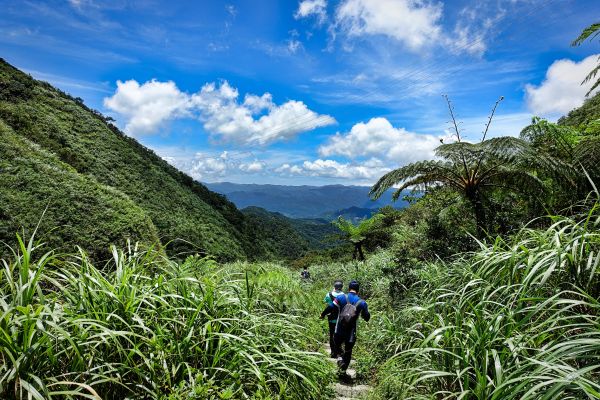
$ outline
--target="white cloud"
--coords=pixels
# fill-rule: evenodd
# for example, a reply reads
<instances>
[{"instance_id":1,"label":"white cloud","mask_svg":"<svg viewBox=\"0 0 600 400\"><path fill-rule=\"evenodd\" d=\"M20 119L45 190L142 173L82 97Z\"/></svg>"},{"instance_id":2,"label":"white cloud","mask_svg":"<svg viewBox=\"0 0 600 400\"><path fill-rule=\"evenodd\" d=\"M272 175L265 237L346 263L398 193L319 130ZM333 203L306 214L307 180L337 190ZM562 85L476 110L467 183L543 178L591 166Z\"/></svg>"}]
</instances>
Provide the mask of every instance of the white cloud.
<instances>
[{"instance_id":1,"label":"white cloud","mask_svg":"<svg viewBox=\"0 0 600 400\"><path fill-rule=\"evenodd\" d=\"M436 41L440 35L441 31L440 21L442 16L442 3L429 3L413 0L344 0L337 9L336 20L340 27L350 36L371 35L383 35L391 37L403 43L410 49L417 50Z\"/></svg>"},{"instance_id":2,"label":"white cloud","mask_svg":"<svg viewBox=\"0 0 600 400\"><path fill-rule=\"evenodd\" d=\"M301 132L308 131L320 127L330 125L336 122L331 116L318 114L308 109L302 101L290 100L280 105L273 103L271 95L267 93L260 97L252 95L247 96L242 104L238 103L238 91L225 82L218 87L214 83L206 84L198 93L193 95L191 100L193 105L198 108L206 130L215 136L226 142L234 142L248 145L252 144L265 145L273 142L292 138Z\"/></svg>"},{"instance_id":3,"label":"white cloud","mask_svg":"<svg viewBox=\"0 0 600 400\"><path fill-rule=\"evenodd\" d=\"M538 86L530 84L526 85L526 100L529 108L533 113L544 116L553 116L566 113L583 104L587 92L593 83L591 82L581 86L581 83L587 75L597 64L600 54L590 56L579 62L575 62L571 60L565 59L555 61L547 70L545 80Z\"/></svg>"},{"instance_id":4,"label":"white cloud","mask_svg":"<svg viewBox=\"0 0 600 400\"><path fill-rule=\"evenodd\" d=\"M197 116L203 123L205 129L213 139L247 145L255 144L264 145L294 137L300 133L336 123L335 119L328 115L320 115L309 109L302 101L290 100L280 105L274 104L271 94L266 93L261 96L247 94L240 104L238 90L225 81L221 84L206 83L199 92L191 95L180 91L173 82L160 82L153 80L140 85L135 79L125 82L117 81L117 90L113 96L105 99L104 103L107 108L120 114L126 119L125 131L131 135L154 133L165 123L176 118Z\"/></svg>"},{"instance_id":5,"label":"white cloud","mask_svg":"<svg viewBox=\"0 0 600 400\"><path fill-rule=\"evenodd\" d=\"M348 133L338 134L330 138L328 142L319 148L319 154L324 157L338 155L353 158L374 156L375 157L382 157L397 164L402 165L421 160L434 158L434 149L440 145L440 140L445 137L409 132L403 128L394 128L386 118L373 118L366 123L355 124Z\"/></svg>"},{"instance_id":6,"label":"white cloud","mask_svg":"<svg viewBox=\"0 0 600 400\"><path fill-rule=\"evenodd\" d=\"M240 164L239 169L246 172L253 173L259 172L263 171L266 167L266 165L263 161L256 160L249 162Z\"/></svg>"},{"instance_id":7,"label":"white cloud","mask_svg":"<svg viewBox=\"0 0 600 400\"><path fill-rule=\"evenodd\" d=\"M288 45L287 44L288 51L292 54L294 54L299 50L303 48L302 42L298 41L300 40L294 39L293 38L287 41Z\"/></svg>"},{"instance_id":8,"label":"white cloud","mask_svg":"<svg viewBox=\"0 0 600 400\"><path fill-rule=\"evenodd\" d=\"M267 163L254 157L251 152L235 152L223 151L219 153L196 152L191 154L187 151L174 148L160 148L159 152L166 161L177 168L183 171L197 180L206 181L211 181L220 180L225 177L253 174L259 174L267 171Z\"/></svg>"},{"instance_id":9,"label":"white cloud","mask_svg":"<svg viewBox=\"0 0 600 400\"><path fill-rule=\"evenodd\" d=\"M294 15L296 19L309 17L310 16L315 16L320 24L324 22L327 18L327 0L304 0L299 3L298 9Z\"/></svg>"},{"instance_id":10,"label":"white cloud","mask_svg":"<svg viewBox=\"0 0 600 400\"><path fill-rule=\"evenodd\" d=\"M485 40L485 30L476 31L471 25L464 25L458 22L454 30L453 35L446 40L450 50L453 54L468 53L474 55L481 55L486 51L487 47Z\"/></svg>"},{"instance_id":11,"label":"white cloud","mask_svg":"<svg viewBox=\"0 0 600 400\"><path fill-rule=\"evenodd\" d=\"M153 80L140 85L136 80L129 80L125 82L117 81L117 90L113 96L104 99L104 106L122 115L127 119L125 131L131 135L153 133L164 123L175 118L187 115L189 105L188 96L180 91L172 81L164 82Z\"/></svg>"},{"instance_id":12,"label":"white cloud","mask_svg":"<svg viewBox=\"0 0 600 400\"><path fill-rule=\"evenodd\" d=\"M372 158L364 162L358 163L349 162L347 163L339 162L335 160L327 159L317 159L313 161L307 160L300 164L292 165L288 164L284 164L274 170L276 172L283 175L289 175L334 178L338 178L355 181L370 182L376 179L389 170L380 159Z\"/></svg>"}]
</instances>

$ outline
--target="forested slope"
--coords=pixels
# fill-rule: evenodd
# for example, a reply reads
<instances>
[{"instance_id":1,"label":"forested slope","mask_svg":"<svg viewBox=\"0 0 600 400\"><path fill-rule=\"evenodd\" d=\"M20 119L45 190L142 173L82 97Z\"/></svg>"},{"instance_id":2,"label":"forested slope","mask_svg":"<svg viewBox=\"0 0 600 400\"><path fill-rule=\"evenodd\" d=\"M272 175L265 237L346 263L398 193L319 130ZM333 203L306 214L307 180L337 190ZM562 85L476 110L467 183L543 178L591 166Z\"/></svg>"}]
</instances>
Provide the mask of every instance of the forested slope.
<instances>
[{"instance_id":1,"label":"forested slope","mask_svg":"<svg viewBox=\"0 0 600 400\"><path fill-rule=\"evenodd\" d=\"M259 207L246 207L241 212L256 225L259 231L258 234L262 239L263 245L267 247L272 254L276 254L288 259L296 259L301 257L306 254L309 250L322 249L337 244L333 236L339 233L338 229L328 221L323 219L297 219L289 218L280 213L275 212L271 212Z\"/></svg>"},{"instance_id":2,"label":"forested slope","mask_svg":"<svg viewBox=\"0 0 600 400\"><path fill-rule=\"evenodd\" d=\"M3 125L2 142L12 142L3 146L0 155L3 165L2 205L0 210L2 231L0 240L11 238L22 225L29 232L37 224L46 205L48 210L40 228L40 236L52 247L71 247L76 244L85 244L93 255L108 249L109 244L127 237L137 240L154 241L158 235L164 245L175 239L184 239L166 246L171 254L187 251L206 252L222 260L273 257L255 235L257 231L238 209L223 196L212 192L171 166L152 151L122 133L99 113L86 107L79 99L75 99L45 83L35 80L0 59L0 121ZM85 237L99 225L105 225L107 231L92 238ZM126 209L139 215L126 224L121 220ZM142 235L138 228L132 228L136 221L145 221L147 233ZM74 230L83 234L75 242L69 232ZM59 181L53 173L60 170L68 170ZM15 176L11 168L21 174L21 180L14 182ZM70 199L78 199L80 206L74 205ZM77 220L78 228L68 227ZM62 200L49 202L50 198Z\"/></svg>"}]
</instances>

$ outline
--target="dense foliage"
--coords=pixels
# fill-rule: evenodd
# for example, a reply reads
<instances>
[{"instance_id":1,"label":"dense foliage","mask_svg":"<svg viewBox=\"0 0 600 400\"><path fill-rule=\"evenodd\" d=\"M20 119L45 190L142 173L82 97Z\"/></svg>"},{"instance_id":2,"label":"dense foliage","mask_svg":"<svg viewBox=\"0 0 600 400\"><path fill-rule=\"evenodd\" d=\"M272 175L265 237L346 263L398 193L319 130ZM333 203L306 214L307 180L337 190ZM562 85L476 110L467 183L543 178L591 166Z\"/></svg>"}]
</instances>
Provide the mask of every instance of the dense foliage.
<instances>
[{"instance_id":1,"label":"dense foliage","mask_svg":"<svg viewBox=\"0 0 600 400\"><path fill-rule=\"evenodd\" d=\"M267 248L271 254L275 254L286 259L293 260L303 257L309 250L323 249L335 243L328 238L339 231L327 221L318 219L292 219L276 212L270 212L264 209L257 207L246 207L242 212L257 230L256 236L261 238L261 244Z\"/></svg>"},{"instance_id":2,"label":"dense foliage","mask_svg":"<svg viewBox=\"0 0 600 400\"><path fill-rule=\"evenodd\" d=\"M441 186L455 192L470 204L475 217L477 236L481 238L490 230L490 218L488 211L492 209L493 197L498 197L499 192L527 194L535 199L543 195L544 187L543 182L538 178L537 171L555 171L560 163L546 154L536 151L524 140L508 137L485 139L497 106L502 98L494 106L480 142L472 143L463 141L450 101L448 105L452 119L456 141L448 144L443 144L435 149L438 159L415 162L391 171L381 177L371 190L371 194L376 198L395 185L400 185L393 197L398 198L402 191L410 187L425 190L432 187Z\"/></svg>"},{"instance_id":3,"label":"dense foliage","mask_svg":"<svg viewBox=\"0 0 600 400\"><path fill-rule=\"evenodd\" d=\"M319 354L305 351L317 347L320 329L314 325L317 318L305 318L310 298L297 280L283 268L268 264L251 265L240 263L223 266L202 258L190 257L182 263L171 261L155 251L143 251L132 245L122 250L112 249L113 258L105 268L96 268L83 251L71 256L40 252L33 242L24 243L20 239L11 256L2 260L0 272L0 399L90 398L225 399L320 399L328 397L331 367Z\"/></svg>"},{"instance_id":4,"label":"dense foliage","mask_svg":"<svg viewBox=\"0 0 600 400\"><path fill-rule=\"evenodd\" d=\"M53 248L62 247L71 250L77 245L85 246L94 257L103 252L106 258L108 245L117 242L127 235L127 229L119 219L111 220L109 203L129 198L130 210L135 203L138 216L132 220L132 225L147 215L153 225L144 236L133 228L130 233L131 240L155 240L157 233L171 255L189 251L210 254L222 260L232 260L248 258L258 259L276 256L262 245L259 237L254 236L256 229L224 196L214 193L170 165L134 139L126 136L99 113L86 107L79 99L75 99L43 82L37 81L0 60L0 121L2 125L2 140L12 134L20 137L21 152L30 147L38 149L29 157L12 157L6 145L0 154L5 167L23 171L28 168L27 163L47 164L45 168L30 169L31 175L26 191L19 192L16 185L1 185L2 198L20 197L20 202L10 203L10 210L4 210L0 216L4 228L1 240L9 240L22 223L26 223L25 230L31 232L39 220L47 204L51 210L46 215L40 230L40 235L46 237L48 245ZM69 229L76 229L82 232L93 232L96 227L95 223L102 218L104 227L114 223L115 230L93 240L74 241ZM99 184L116 198L107 202L89 201L85 210L67 202L74 197L91 198ZM51 185L55 170L63 170L69 165L69 173L62 176L63 185ZM78 228L69 228L66 224L78 220ZM48 203L49 198L62 200ZM72 177L76 182L66 184Z\"/></svg>"},{"instance_id":5,"label":"dense foliage","mask_svg":"<svg viewBox=\"0 0 600 400\"><path fill-rule=\"evenodd\" d=\"M28 226L31 230L39 220L39 230L45 231L45 238L56 247L60 244L75 243L85 248L92 249L90 255L95 258L103 256L107 248L107 242L122 245L129 239L148 244L158 243L158 234L152 222L145 212L123 193L100 183L90 176L79 174L71 167L57 159L55 155L42 149L14 132L0 120L0 155L0 222L0 237L4 240L13 237L15 232L20 230L23 218L33 222ZM0 254L4 253L6 249L1 249ZM63 247L57 250L67 250Z\"/></svg>"},{"instance_id":6,"label":"dense foliage","mask_svg":"<svg viewBox=\"0 0 600 400\"><path fill-rule=\"evenodd\" d=\"M547 230L524 229L511 240L480 245L480 250L447 263L425 264L416 271L417 278L404 299L383 317L376 319L372 345L381 349L380 360L385 362L379 377L380 383L375 397L383 399L430 398L432 394L441 398L501 399L550 398L600 398L600 305L597 300L600 293L600 242L598 205L582 219L556 218Z\"/></svg>"}]
</instances>

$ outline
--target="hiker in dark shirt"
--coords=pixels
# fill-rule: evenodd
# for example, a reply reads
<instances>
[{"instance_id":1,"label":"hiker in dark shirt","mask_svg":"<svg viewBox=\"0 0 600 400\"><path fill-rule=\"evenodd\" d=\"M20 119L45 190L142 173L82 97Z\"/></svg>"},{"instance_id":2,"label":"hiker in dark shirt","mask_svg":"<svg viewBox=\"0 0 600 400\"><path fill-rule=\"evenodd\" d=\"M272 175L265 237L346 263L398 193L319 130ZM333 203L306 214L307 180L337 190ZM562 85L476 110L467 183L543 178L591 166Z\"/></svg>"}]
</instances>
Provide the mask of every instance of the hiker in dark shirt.
<instances>
[{"instance_id":1,"label":"hiker in dark shirt","mask_svg":"<svg viewBox=\"0 0 600 400\"><path fill-rule=\"evenodd\" d=\"M338 310L339 310L337 306L335 306L334 310L329 314L328 319L329 335L329 339L331 354L332 359L337 357L335 344L334 343L334 338L335 328L337 324ZM324 301L327 306L334 304L334 300L340 295L345 294L342 290L343 286L343 282L339 280L336 280L333 285L333 289L331 292L327 292L325 296Z\"/></svg>"},{"instance_id":2,"label":"hiker in dark shirt","mask_svg":"<svg viewBox=\"0 0 600 400\"><path fill-rule=\"evenodd\" d=\"M355 280L349 283L348 294L344 294L337 296L332 305L328 305L322 313L321 318L333 313L337 306L339 312L338 319L334 335L335 353L342 356L338 360L338 366L341 373L345 375L347 369L350 363L352 355L352 351L356 341L356 326L359 314L366 321L370 321L370 315L366 301L360 298L358 294L359 290L359 284ZM350 318L346 318L352 308L344 309L347 304L355 306L355 314Z\"/></svg>"},{"instance_id":3,"label":"hiker in dark shirt","mask_svg":"<svg viewBox=\"0 0 600 400\"><path fill-rule=\"evenodd\" d=\"M304 267L304 268L300 275L302 279L306 280L310 279L310 274L307 267Z\"/></svg>"}]
</instances>

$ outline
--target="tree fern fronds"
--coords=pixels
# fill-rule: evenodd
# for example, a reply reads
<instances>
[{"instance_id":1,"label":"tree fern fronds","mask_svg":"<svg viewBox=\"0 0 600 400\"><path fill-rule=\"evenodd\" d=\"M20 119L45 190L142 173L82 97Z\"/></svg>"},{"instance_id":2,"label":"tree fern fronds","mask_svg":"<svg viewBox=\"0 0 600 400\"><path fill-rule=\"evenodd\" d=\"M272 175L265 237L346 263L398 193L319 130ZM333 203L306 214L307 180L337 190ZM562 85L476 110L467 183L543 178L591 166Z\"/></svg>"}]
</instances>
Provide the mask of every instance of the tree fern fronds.
<instances>
[{"instance_id":1,"label":"tree fern fronds","mask_svg":"<svg viewBox=\"0 0 600 400\"><path fill-rule=\"evenodd\" d=\"M600 35L600 21L599 23L595 23L591 25L584 29L580 35L570 44L573 46L578 46L582 44L583 42L589 38L589 40L593 40L596 36Z\"/></svg>"}]
</instances>

